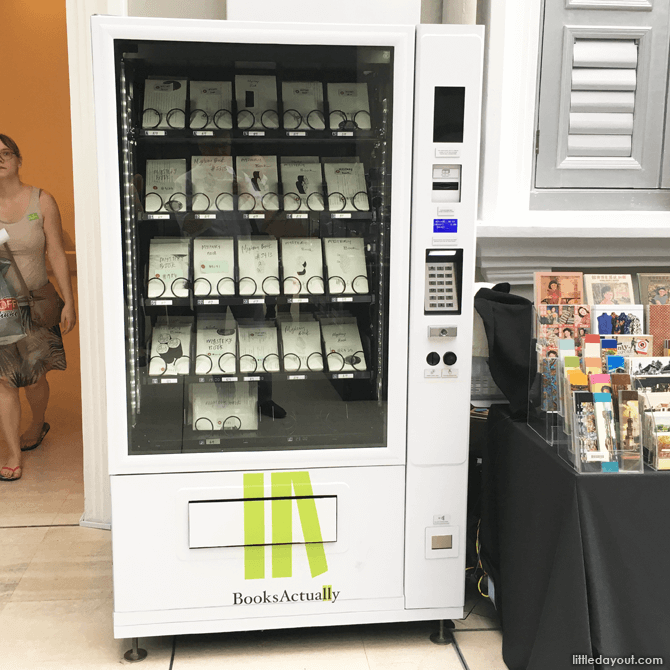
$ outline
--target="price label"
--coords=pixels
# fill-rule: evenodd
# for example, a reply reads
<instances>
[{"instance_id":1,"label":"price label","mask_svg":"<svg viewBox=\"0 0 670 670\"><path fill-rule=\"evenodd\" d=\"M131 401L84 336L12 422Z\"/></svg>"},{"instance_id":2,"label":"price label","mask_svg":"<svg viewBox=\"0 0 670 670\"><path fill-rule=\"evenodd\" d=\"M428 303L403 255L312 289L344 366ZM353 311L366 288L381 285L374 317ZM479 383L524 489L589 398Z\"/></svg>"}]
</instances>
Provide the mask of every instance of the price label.
<instances>
[{"instance_id":1,"label":"price label","mask_svg":"<svg viewBox=\"0 0 670 670\"><path fill-rule=\"evenodd\" d=\"M289 380L305 380L307 376L303 375L290 375L286 377Z\"/></svg>"},{"instance_id":2,"label":"price label","mask_svg":"<svg viewBox=\"0 0 670 670\"><path fill-rule=\"evenodd\" d=\"M162 219L169 219L171 215L167 214L150 214L149 213L148 218L153 220Z\"/></svg>"},{"instance_id":3,"label":"price label","mask_svg":"<svg viewBox=\"0 0 670 670\"><path fill-rule=\"evenodd\" d=\"M354 134L353 131L336 131L338 132L333 132L333 136L342 137L353 137Z\"/></svg>"},{"instance_id":4,"label":"price label","mask_svg":"<svg viewBox=\"0 0 670 670\"><path fill-rule=\"evenodd\" d=\"M351 213L334 213L331 218L338 219L345 219L352 218L352 217Z\"/></svg>"},{"instance_id":5,"label":"price label","mask_svg":"<svg viewBox=\"0 0 670 670\"><path fill-rule=\"evenodd\" d=\"M145 136L165 136L167 131L163 130L146 130L145 132L144 130Z\"/></svg>"},{"instance_id":6,"label":"price label","mask_svg":"<svg viewBox=\"0 0 670 670\"><path fill-rule=\"evenodd\" d=\"M238 381L238 377L220 377L222 378L218 378L217 381L224 382L236 382Z\"/></svg>"},{"instance_id":7,"label":"price label","mask_svg":"<svg viewBox=\"0 0 670 670\"><path fill-rule=\"evenodd\" d=\"M161 384L174 384L178 383L178 379L176 378L162 378L160 381Z\"/></svg>"},{"instance_id":8,"label":"price label","mask_svg":"<svg viewBox=\"0 0 670 670\"><path fill-rule=\"evenodd\" d=\"M202 131L195 130L197 131L193 131L193 135L196 136L213 136L214 132L210 130Z\"/></svg>"},{"instance_id":9,"label":"price label","mask_svg":"<svg viewBox=\"0 0 670 670\"><path fill-rule=\"evenodd\" d=\"M353 302L353 297L342 297L340 298L334 298L334 302Z\"/></svg>"},{"instance_id":10,"label":"price label","mask_svg":"<svg viewBox=\"0 0 670 670\"><path fill-rule=\"evenodd\" d=\"M243 304L264 304L265 300L264 298L260 298L258 299L248 299L243 300Z\"/></svg>"},{"instance_id":11,"label":"price label","mask_svg":"<svg viewBox=\"0 0 670 670\"><path fill-rule=\"evenodd\" d=\"M243 218L252 219L263 219L265 218L265 214L245 214L245 217Z\"/></svg>"},{"instance_id":12,"label":"price label","mask_svg":"<svg viewBox=\"0 0 670 670\"><path fill-rule=\"evenodd\" d=\"M205 444L208 445L219 445L221 442L221 440L217 438L211 438L213 439L209 439L205 440Z\"/></svg>"},{"instance_id":13,"label":"price label","mask_svg":"<svg viewBox=\"0 0 670 670\"><path fill-rule=\"evenodd\" d=\"M310 299L306 298L289 298L287 302L290 303L296 304L301 303L308 303Z\"/></svg>"},{"instance_id":14,"label":"price label","mask_svg":"<svg viewBox=\"0 0 670 670\"><path fill-rule=\"evenodd\" d=\"M304 131L289 131L285 134L290 137L302 137L306 136L306 132Z\"/></svg>"},{"instance_id":15,"label":"price label","mask_svg":"<svg viewBox=\"0 0 670 670\"><path fill-rule=\"evenodd\" d=\"M306 219L308 218L308 214L306 213L289 213L288 216L289 219Z\"/></svg>"},{"instance_id":16,"label":"price label","mask_svg":"<svg viewBox=\"0 0 670 670\"><path fill-rule=\"evenodd\" d=\"M353 379L355 374L351 373L349 374L334 374L333 377L335 379Z\"/></svg>"},{"instance_id":17,"label":"price label","mask_svg":"<svg viewBox=\"0 0 670 670\"><path fill-rule=\"evenodd\" d=\"M195 217L197 219L206 219L211 220L216 219L216 215L214 214L196 214Z\"/></svg>"},{"instance_id":18,"label":"price label","mask_svg":"<svg viewBox=\"0 0 670 670\"><path fill-rule=\"evenodd\" d=\"M247 136L265 136L265 131L244 131L244 135Z\"/></svg>"},{"instance_id":19,"label":"price label","mask_svg":"<svg viewBox=\"0 0 670 670\"><path fill-rule=\"evenodd\" d=\"M152 300L151 299L150 304L154 306L168 306L173 304L173 300Z\"/></svg>"},{"instance_id":20,"label":"price label","mask_svg":"<svg viewBox=\"0 0 670 670\"><path fill-rule=\"evenodd\" d=\"M248 377L244 377L243 380L246 381L250 382L253 381L260 381L262 377L258 376L250 376Z\"/></svg>"}]
</instances>

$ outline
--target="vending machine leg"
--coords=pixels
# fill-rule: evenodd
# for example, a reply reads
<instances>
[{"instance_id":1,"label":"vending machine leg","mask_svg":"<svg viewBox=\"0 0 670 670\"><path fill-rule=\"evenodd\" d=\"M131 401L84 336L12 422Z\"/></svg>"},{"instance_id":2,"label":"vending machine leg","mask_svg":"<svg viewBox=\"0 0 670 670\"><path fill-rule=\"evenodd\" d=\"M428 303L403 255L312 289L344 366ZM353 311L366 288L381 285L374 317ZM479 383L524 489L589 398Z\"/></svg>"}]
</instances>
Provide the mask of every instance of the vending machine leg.
<instances>
[{"instance_id":1,"label":"vending machine leg","mask_svg":"<svg viewBox=\"0 0 670 670\"><path fill-rule=\"evenodd\" d=\"M130 662L138 662L143 660L148 656L147 651L138 647L138 638L132 638L132 648L125 653L124 656L125 659Z\"/></svg>"},{"instance_id":2,"label":"vending machine leg","mask_svg":"<svg viewBox=\"0 0 670 670\"><path fill-rule=\"evenodd\" d=\"M434 644L447 645L452 644L454 640L452 630L455 626L452 620L439 620L439 630L436 632L430 635L430 639Z\"/></svg>"}]
</instances>

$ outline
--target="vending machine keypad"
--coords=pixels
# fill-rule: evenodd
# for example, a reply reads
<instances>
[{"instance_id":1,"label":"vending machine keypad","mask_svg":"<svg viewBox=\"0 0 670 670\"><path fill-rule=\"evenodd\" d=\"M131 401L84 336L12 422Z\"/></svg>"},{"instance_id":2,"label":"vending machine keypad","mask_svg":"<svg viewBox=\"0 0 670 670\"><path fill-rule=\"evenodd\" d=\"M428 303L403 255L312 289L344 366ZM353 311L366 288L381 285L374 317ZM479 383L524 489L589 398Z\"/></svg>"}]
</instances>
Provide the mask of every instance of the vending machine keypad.
<instances>
[{"instance_id":1,"label":"vending machine keypad","mask_svg":"<svg viewBox=\"0 0 670 670\"><path fill-rule=\"evenodd\" d=\"M443 252L432 250L427 252L425 271L425 288L424 309L425 313L460 313L459 293L460 273L460 264L462 257L459 250L447 251Z\"/></svg>"}]
</instances>

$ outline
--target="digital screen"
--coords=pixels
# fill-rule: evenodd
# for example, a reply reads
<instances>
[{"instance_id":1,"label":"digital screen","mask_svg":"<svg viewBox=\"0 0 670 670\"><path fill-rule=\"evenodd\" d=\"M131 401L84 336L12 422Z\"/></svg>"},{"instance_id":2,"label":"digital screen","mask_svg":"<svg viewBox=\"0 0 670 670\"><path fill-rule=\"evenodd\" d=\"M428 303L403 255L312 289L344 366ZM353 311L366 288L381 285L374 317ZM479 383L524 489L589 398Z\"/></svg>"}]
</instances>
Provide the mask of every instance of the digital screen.
<instances>
[{"instance_id":1,"label":"digital screen","mask_svg":"<svg viewBox=\"0 0 670 670\"><path fill-rule=\"evenodd\" d=\"M463 142L464 115L465 87L435 87L433 134L433 142Z\"/></svg>"}]
</instances>

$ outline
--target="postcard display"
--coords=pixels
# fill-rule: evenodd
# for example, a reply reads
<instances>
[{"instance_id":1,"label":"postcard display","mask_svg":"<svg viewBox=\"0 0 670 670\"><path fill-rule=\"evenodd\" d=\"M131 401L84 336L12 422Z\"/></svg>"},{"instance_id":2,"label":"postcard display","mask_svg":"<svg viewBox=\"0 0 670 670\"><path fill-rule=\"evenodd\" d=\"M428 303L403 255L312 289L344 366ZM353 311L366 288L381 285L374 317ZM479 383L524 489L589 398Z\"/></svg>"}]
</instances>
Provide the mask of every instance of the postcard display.
<instances>
[{"instance_id":1,"label":"postcard display","mask_svg":"<svg viewBox=\"0 0 670 670\"><path fill-rule=\"evenodd\" d=\"M101 149L101 224L105 309L108 420L114 543L115 636L121 637L442 618L463 617L469 395L483 30L474 26L339 27L296 24L293 28L230 22L199 22L198 37L180 21L93 17L98 138ZM427 62L460 62L459 69L415 64L416 52ZM419 95L413 127L415 77ZM459 194L444 205L444 192Z\"/></svg>"},{"instance_id":2,"label":"postcard display","mask_svg":"<svg viewBox=\"0 0 670 670\"><path fill-rule=\"evenodd\" d=\"M637 276L637 293L631 275L584 275L580 273L550 272L535 274L534 345L531 353L528 423L581 473L643 472L643 460L653 469L670 469L670 323L660 324L654 321L654 310L666 310L670 274L641 274Z\"/></svg>"}]
</instances>

